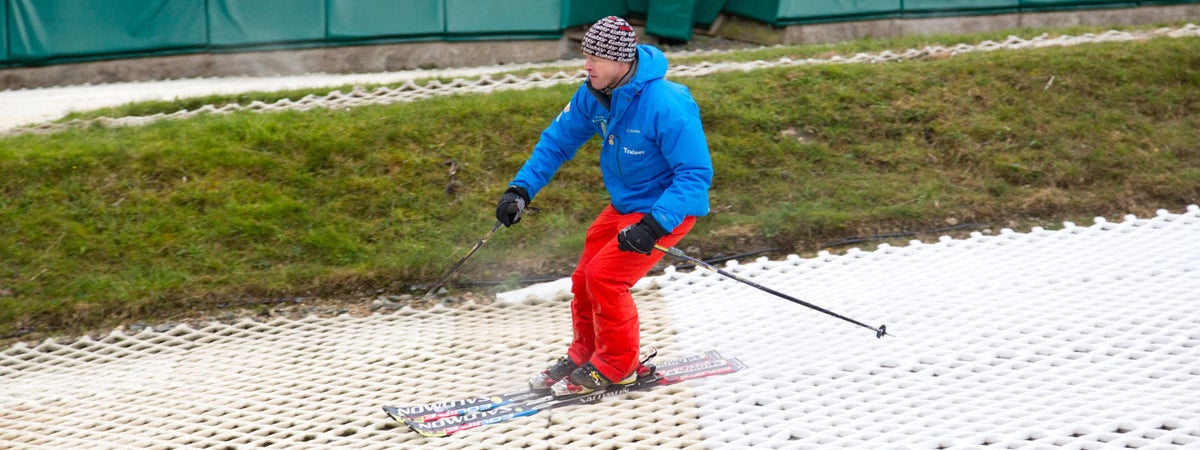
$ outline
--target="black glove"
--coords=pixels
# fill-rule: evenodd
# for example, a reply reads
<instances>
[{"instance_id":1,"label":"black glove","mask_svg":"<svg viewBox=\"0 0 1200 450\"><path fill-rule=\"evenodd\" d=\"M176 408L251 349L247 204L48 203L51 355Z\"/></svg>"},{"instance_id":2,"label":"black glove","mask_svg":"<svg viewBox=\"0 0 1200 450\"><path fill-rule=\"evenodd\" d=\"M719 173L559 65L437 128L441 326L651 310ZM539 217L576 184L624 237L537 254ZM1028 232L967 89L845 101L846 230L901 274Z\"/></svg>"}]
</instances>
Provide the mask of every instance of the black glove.
<instances>
[{"instance_id":1,"label":"black glove","mask_svg":"<svg viewBox=\"0 0 1200 450\"><path fill-rule=\"evenodd\" d=\"M621 230L617 237L618 245L618 249L624 251L630 251L648 255L652 252L657 240L668 234L658 223L651 214L646 214L640 221Z\"/></svg>"},{"instance_id":2,"label":"black glove","mask_svg":"<svg viewBox=\"0 0 1200 450\"><path fill-rule=\"evenodd\" d=\"M521 187L515 186L510 186L504 193L497 206L496 214L497 220L507 227L509 227L519 222L526 206L530 201L527 190Z\"/></svg>"}]
</instances>

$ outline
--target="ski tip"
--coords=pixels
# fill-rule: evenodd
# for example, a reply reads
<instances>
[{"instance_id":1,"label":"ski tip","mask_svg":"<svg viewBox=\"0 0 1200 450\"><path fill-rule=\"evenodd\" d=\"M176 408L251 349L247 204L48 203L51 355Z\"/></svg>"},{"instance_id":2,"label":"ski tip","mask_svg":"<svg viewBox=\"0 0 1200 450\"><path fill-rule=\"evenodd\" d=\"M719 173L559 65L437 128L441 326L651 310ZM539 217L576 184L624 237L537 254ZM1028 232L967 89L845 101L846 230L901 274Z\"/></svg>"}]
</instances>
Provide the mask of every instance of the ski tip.
<instances>
[{"instance_id":1,"label":"ski tip","mask_svg":"<svg viewBox=\"0 0 1200 450\"><path fill-rule=\"evenodd\" d=\"M738 358L734 357L728 359L732 367L734 372L735 372L747 369L749 367L745 363Z\"/></svg>"},{"instance_id":2,"label":"ski tip","mask_svg":"<svg viewBox=\"0 0 1200 450\"><path fill-rule=\"evenodd\" d=\"M405 423L402 415L398 410L398 409L392 406L383 406L382 408L385 413L391 418L396 421L401 423Z\"/></svg>"},{"instance_id":3,"label":"ski tip","mask_svg":"<svg viewBox=\"0 0 1200 450\"><path fill-rule=\"evenodd\" d=\"M446 437L450 435L450 433L444 430L432 431L428 431L410 427L414 431L418 434L424 437L437 438L442 437Z\"/></svg>"}]
</instances>

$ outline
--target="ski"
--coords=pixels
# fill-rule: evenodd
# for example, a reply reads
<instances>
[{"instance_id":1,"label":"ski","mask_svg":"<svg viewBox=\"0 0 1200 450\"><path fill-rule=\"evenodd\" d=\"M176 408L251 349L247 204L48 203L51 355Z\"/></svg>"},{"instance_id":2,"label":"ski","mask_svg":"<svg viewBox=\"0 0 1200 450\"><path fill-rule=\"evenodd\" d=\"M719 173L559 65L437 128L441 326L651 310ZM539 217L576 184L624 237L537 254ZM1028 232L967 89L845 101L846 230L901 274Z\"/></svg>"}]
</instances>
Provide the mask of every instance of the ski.
<instances>
[{"instance_id":1,"label":"ski","mask_svg":"<svg viewBox=\"0 0 1200 450\"><path fill-rule=\"evenodd\" d=\"M541 411L565 406L593 404L607 398L622 396L635 391L647 390L656 386L668 385L692 379L734 372L744 369L745 365L739 360L722 358L718 360L697 361L681 366L676 366L674 372L669 374L657 373L628 385L617 385L603 391L567 396L559 396L547 395L520 403L506 405L483 411L478 411L428 422L404 421L407 425L417 433L427 437L444 437L462 431L533 415Z\"/></svg>"},{"instance_id":2,"label":"ski","mask_svg":"<svg viewBox=\"0 0 1200 450\"><path fill-rule=\"evenodd\" d=\"M519 402L539 397L540 393L528 389L524 391L487 396L483 396L444 402L437 402L428 404L411 406L384 406L383 409L389 416L398 421L430 422L444 418L492 409L500 406Z\"/></svg>"},{"instance_id":3,"label":"ski","mask_svg":"<svg viewBox=\"0 0 1200 450\"><path fill-rule=\"evenodd\" d=\"M527 388L526 390L450 401L408 406L383 406L384 412L394 419L401 422L432 422L443 418L490 410L500 406L517 403L547 395L546 391L535 391ZM703 353L664 362L656 366L656 372L669 375L681 369L688 369L687 365L708 361L724 360L714 349ZM653 348L643 360L644 365L658 353Z\"/></svg>"}]
</instances>

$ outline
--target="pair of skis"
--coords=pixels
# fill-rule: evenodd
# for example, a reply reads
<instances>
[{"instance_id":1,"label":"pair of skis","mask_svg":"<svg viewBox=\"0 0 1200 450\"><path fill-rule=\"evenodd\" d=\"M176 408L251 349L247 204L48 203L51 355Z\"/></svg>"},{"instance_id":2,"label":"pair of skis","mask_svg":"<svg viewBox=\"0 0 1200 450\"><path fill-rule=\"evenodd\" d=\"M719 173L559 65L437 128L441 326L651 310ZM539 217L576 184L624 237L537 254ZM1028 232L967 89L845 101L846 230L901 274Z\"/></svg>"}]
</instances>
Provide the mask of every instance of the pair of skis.
<instances>
[{"instance_id":1,"label":"pair of skis","mask_svg":"<svg viewBox=\"0 0 1200 450\"><path fill-rule=\"evenodd\" d=\"M419 434L429 437L442 437L466 430L532 415L545 410L566 406L592 404L607 398L622 396L631 392L645 390L658 386L669 385L692 379L735 372L744 369L745 365L737 358L725 358L714 350L654 365L656 369L631 384L611 386L607 389L590 393L557 396L541 391L527 390L509 393L411 406L383 406L384 412L397 421L406 425Z\"/></svg>"}]
</instances>

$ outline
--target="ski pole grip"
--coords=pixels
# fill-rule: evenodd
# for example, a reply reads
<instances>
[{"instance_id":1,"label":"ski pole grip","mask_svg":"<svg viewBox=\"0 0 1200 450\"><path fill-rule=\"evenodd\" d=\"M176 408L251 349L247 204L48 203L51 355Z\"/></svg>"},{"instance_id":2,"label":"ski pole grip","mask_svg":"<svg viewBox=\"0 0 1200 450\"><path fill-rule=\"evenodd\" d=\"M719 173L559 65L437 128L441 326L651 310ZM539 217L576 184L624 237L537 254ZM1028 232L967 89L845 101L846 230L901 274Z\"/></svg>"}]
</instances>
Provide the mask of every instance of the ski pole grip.
<instances>
[{"instance_id":1,"label":"ski pole grip","mask_svg":"<svg viewBox=\"0 0 1200 450\"><path fill-rule=\"evenodd\" d=\"M513 203L510 203L507 209L507 212L514 215L514 224L522 216L526 205L524 199L518 196Z\"/></svg>"}]
</instances>

